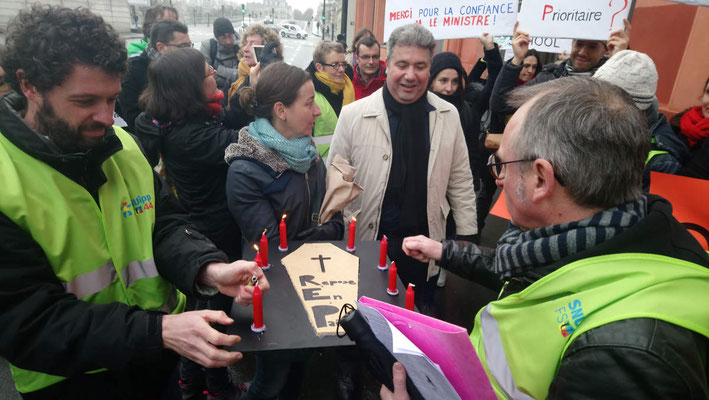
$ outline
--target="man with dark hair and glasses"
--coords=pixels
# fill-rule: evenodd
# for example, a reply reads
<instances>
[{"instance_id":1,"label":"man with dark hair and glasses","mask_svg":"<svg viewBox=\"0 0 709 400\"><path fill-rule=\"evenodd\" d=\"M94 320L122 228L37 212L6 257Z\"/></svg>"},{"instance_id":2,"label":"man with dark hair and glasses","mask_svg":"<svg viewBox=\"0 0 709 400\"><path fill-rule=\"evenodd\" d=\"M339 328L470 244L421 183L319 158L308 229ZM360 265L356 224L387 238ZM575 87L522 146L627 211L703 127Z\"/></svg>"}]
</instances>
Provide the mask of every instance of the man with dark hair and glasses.
<instances>
[{"instance_id":1,"label":"man with dark hair and glasses","mask_svg":"<svg viewBox=\"0 0 709 400\"><path fill-rule=\"evenodd\" d=\"M119 106L116 111L126 123L126 130L135 134L135 120L142 110L138 103L138 98L147 85L147 70L151 61L156 59L162 54L175 49L193 47L188 34L188 27L181 22L170 19L164 19L153 24L150 35L150 42L146 49L138 56L129 58L129 68L121 84L122 91L118 99Z\"/></svg>"},{"instance_id":2,"label":"man with dark hair and glasses","mask_svg":"<svg viewBox=\"0 0 709 400\"><path fill-rule=\"evenodd\" d=\"M509 102L518 110L509 121L497 153L491 157L489 166L498 186L504 189L506 205L511 217L509 230L503 234L494 250L454 241L437 242L422 236L405 238L402 247L407 254L422 261L437 260L442 267L500 292L500 296L477 313L471 340L499 398L549 398L706 398L709 394L707 387L707 347L709 339L709 257L692 235L672 215L671 204L660 197L644 193L641 188L644 164L649 148L646 120L626 91L617 86L588 77L569 77L512 91ZM406 399L405 389L399 382L395 395L382 387L382 399ZM404 372L398 364L394 369L396 383L405 378Z\"/></svg>"},{"instance_id":3,"label":"man with dark hair and glasses","mask_svg":"<svg viewBox=\"0 0 709 400\"><path fill-rule=\"evenodd\" d=\"M350 76L347 72L349 65L345 61L345 48L339 43L326 40L319 43L313 52L313 60L306 69L312 76L316 92L315 101L322 112L315 121L313 136L319 152L323 158L327 158L332 138L342 107L355 101L355 90Z\"/></svg>"},{"instance_id":4,"label":"man with dark hair and glasses","mask_svg":"<svg viewBox=\"0 0 709 400\"><path fill-rule=\"evenodd\" d=\"M380 46L377 40L373 37L368 36L361 39L355 46L357 63L354 68L354 76L352 82L354 87L356 100L369 96L384 85L386 81L386 63L380 59Z\"/></svg>"}]
</instances>

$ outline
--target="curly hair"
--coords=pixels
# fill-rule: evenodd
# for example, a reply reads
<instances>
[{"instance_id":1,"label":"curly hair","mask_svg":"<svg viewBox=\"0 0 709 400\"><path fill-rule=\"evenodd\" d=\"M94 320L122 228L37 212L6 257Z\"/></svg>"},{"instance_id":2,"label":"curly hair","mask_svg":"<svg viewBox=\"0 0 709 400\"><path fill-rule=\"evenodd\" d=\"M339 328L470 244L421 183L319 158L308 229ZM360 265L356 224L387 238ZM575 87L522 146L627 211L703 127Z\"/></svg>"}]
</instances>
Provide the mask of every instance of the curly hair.
<instances>
[{"instance_id":1,"label":"curly hair","mask_svg":"<svg viewBox=\"0 0 709 400\"><path fill-rule=\"evenodd\" d=\"M148 80L146 88L140 96L139 103L148 115L162 122L182 123L192 118L198 118L204 114L208 100L204 95L202 89L202 84L205 78L205 68L206 62L201 52L192 48L183 48L168 52L151 62L148 69Z\"/></svg>"},{"instance_id":2,"label":"curly hair","mask_svg":"<svg viewBox=\"0 0 709 400\"><path fill-rule=\"evenodd\" d=\"M22 93L17 75L18 69L23 71L23 77L41 93L46 92L59 85L71 74L75 64L99 67L104 72L110 75L122 76L127 71L127 54L125 44L114 29L99 16L84 8L71 9L63 7L36 5L22 11L11 21L7 31L6 48L2 65L5 70L9 82L15 92Z\"/></svg>"},{"instance_id":3,"label":"curly hair","mask_svg":"<svg viewBox=\"0 0 709 400\"><path fill-rule=\"evenodd\" d=\"M255 24L247 27L244 31L241 36L239 47L238 58L241 59L243 58L243 49L246 45L247 38L248 36L257 35L261 36L262 40L262 45L273 42L278 43L278 47L276 51L280 57L282 54L282 48L279 36L271 29L262 25Z\"/></svg>"}]
</instances>

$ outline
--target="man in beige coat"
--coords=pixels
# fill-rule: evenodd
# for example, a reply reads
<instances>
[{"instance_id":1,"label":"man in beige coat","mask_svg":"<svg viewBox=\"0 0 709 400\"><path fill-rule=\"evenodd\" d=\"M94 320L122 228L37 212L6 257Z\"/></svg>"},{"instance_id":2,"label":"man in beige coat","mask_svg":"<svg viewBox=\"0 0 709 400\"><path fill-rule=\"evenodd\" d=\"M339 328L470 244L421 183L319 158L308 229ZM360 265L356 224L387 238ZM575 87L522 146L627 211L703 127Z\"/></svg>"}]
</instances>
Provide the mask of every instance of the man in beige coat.
<instances>
[{"instance_id":1,"label":"man in beige coat","mask_svg":"<svg viewBox=\"0 0 709 400\"><path fill-rule=\"evenodd\" d=\"M333 138L329 155L328 166L338 154L356 168L355 182L364 188L363 194L345 209L345 218L357 217L357 240L374 240L386 235L389 240L389 257L396 262L402 282L416 284L417 306L430 304L435 283L430 277L437 274L439 269L434 263L423 264L405 255L401 250L401 241L412 232L427 233L431 238L444 239L447 215L452 211L456 224L457 236L469 237L477 233L475 197L465 142L457 110L453 106L427 90L431 60L435 46L435 40L429 31L417 24L411 24L393 30L388 42L387 85L370 96L343 107Z\"/></svg>"}]
</instances>

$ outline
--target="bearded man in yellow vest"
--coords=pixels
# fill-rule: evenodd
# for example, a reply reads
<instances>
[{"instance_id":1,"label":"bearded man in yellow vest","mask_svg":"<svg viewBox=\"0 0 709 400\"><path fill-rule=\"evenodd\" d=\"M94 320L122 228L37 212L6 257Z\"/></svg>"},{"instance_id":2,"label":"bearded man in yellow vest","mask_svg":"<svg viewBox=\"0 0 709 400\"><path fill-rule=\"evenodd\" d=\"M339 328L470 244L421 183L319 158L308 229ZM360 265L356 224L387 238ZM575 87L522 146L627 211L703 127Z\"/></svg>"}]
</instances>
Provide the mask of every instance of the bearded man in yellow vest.
<instances>
[{"instance_id":1,"label":"bearded man in yellow vest","mask_svg":"<svg viewBox=\"0 0 709 400\"><path fill-rule=\"evenodd\" d=\"M495 250L449 241L437 242L422 236L404 238L403 251L421 260L439 260L441 267L500 291L500 296L477 313L471 339L498 398L526 399L557 398L639 398L708 398L707 371L707 347L709 340L709 257L687 230L672 215L671 205L664 199L641 192L643 166L648 149L647 126L628 94L617 86L584 77L569 77L514 91L509 102L518 109L506 127L500 148L490 159L489 166L498 186L505 188L505 200L511 216L510 229L502 235ZM395 394L382 387L382 399L406 399L403 368L395 364Z\"/></svg>"},{"instance_id":2,"label":"bearded man in yellow vest","mask_svg":"<svg viewBox=\"0 0 709 400\"><path fill-rule=\"evenodd\" d=\"M207 310L183 313L185 295L209 296L222 292L242 304L250 304L253 288L245 284L256 274L264 291L270 285L254 262L238 261L227 265L227 257L193 227L169 189L151 169L136 140L120 128L112 127L114 106L126 68L126 47L113 28L88 10L36 5L20 12L7 31L7 44L3 67L16 94L0 98L0 294L0 355L9 361L16 388L25 399L123 399L164 398L179 393L176 376L177 354L185 356L207 367L227 366L242 358L242 354L217 348L239 343L240 337L221 333L209 325L233 323L224 312Z\"/></svg>"}]
</instances>

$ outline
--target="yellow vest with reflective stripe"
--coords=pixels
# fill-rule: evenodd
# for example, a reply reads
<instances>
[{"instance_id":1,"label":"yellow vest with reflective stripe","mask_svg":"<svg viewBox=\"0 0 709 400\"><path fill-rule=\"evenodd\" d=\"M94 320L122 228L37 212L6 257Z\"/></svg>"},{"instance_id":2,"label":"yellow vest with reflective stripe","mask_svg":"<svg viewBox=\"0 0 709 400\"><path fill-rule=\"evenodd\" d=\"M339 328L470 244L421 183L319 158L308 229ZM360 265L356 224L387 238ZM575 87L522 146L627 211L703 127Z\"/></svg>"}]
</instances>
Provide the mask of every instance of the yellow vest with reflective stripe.
<instances>
[{"instance_id":1,"label":"yellow vest with reflective stripe","mask_svg":"<svg viewBox=\"0 0 709 400\"><path fill-rule=\"evenodd\" d=\"M709 337L709 269L699 265L673 258L648 254L626 253L588 258L569 264L540 279L521 292L490 303L477 314L474 329L470 337L498 397L502 399L538 399L545 398L566 350L579 335L591 329L616 321L634 318L651 318L665 321Z\"/></svg>"},{"instance_id":2,"label":"yellow vest with reflective stripe","mask_svg":"<svg viewBox=\"0 0 709 400\"><path fill-rule=\"evenodd\" d=\"M0 198L0 211L21 228L30 234L42 249L56 275L67 291L83 301L94 304L104 304L118 302L148 310L180 313L184 308L185 297L159 275L153 259L152 233L155 221L153 172L133 138L119 127L113 127L124 148L107 159L101 166L107 180L98 190L98 203L86 189L45 163L28 155L15 146L0 133L0 180L3 184L3 194ZM11 365L12 374L19 392L24 393L35 391L59 382L65 378L22 369Z\"/></svg>"},{"instance_id":3,"label":"yellow vest with reflective stripe","mask_svg":"<svg viewBox=\"0 0 709 400\"><path fill-rule=\"evenodd\" d=\"M315 96L315 101L320 109L321 113L315 120L314 125L313 137L320 155L323 159L327 159L331 142L338 119L337 115L325 96L316 91Z\"/></svg>"}]
</instances>

